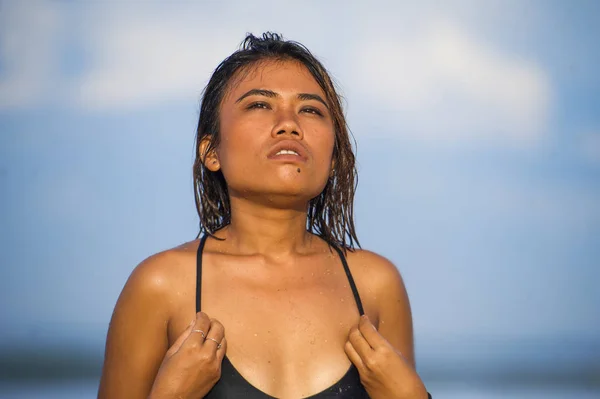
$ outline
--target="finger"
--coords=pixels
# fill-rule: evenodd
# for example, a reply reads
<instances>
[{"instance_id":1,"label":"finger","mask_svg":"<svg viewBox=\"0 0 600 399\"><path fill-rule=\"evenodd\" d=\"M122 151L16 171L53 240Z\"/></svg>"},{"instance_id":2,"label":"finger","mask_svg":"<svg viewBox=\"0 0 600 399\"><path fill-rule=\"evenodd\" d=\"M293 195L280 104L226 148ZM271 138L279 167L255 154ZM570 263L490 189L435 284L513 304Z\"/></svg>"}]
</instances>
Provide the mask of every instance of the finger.
<instances>
[{"instance_id":1,"label":"finger","mask_svg":"<svg viewBox=\"0 0 600 399\"><path fill-rule=\"evenodd\" d=\"M226 354L227 348L227 340L224 336L221 342L221 346L218 350L217 348L217 357L218 361L222 362L223 359Z\"/></svg>"},{"instance_id":2,"label":"finger","mask_svg":"<svg viewBox=\"0 0 600 399\"><path fill-rule=\"evenodd\" d=\"M207 337L211 337L211 338L220 340L224 337L225 333L225 330L223 325L216 319L210 319L210 325L208 330Z\"/></svg>"},{"instance_id":3,"label":"finger","mask_svg":"<svg viewBox=\"0 0 600 399\"><path fill-rule=\"evenodd\" d=\"M344 348L346 354L350 360L359 371L359 373L366 369L364 363L362 359L355 349L350 341L346 341Z\"/></svg>"},{"instance_id":4,"label":"finger","mask_svg":"<svg viewBox=\"0 0 600 399\"><path fill-rule=\"evenodd\" d=\"M366 359L373 354L373 350L363 336L358 327L359 326L355 326L351 328L348 338L348 340L354 348L355 350L362 359Z\"/></svg>"},{"instance_id":5,"label":"finger","mask_svg":"<svg viewBox=\"0 0 600 399\"><path fill-rule=\"evenodd\" d=\"M217 349L222 348L222 341L224 337L224 327L219 321L215 319L210 319L210 327L206 337L205 344L214 344L213 346Z\"/></svg>"},{"instance_id":6,"label":"finger","mask_svg":"<svg viewBox=\"0 0 600 399\"><path fill-rule=\"evenodd\" d=\"M208 334L208 330L210 330L210 317L206 313L202 312L198 312L196 315L196 320L192 329L192 331L202 342L206 338L206 334Z\"/></svg>"},{"instance_id":7,"label":"finger","mask_svg":"<svg viewBox=\"0 0 600 399\"><path fill-rule=\"evenodd\" d=\"M390 346L387 340L381 336L374 325L371 322L367 315L362 315L359 322L358 328L361 334L364 338L370 347L376 350L384 347Z\"/></svg>"},{"instance_id":8,"label":"finger","mask_svg":"<svg viewBox=\"0 0 600 399\"><path fill-rule=\"evenodd\" d=\"M198 312L194 321L194 323L187 337L181 345L181 349L185 347L191 350L202 347L208 330L210 325L210 319L207 314L202 312Z\"/></svg>"}]
</instances>

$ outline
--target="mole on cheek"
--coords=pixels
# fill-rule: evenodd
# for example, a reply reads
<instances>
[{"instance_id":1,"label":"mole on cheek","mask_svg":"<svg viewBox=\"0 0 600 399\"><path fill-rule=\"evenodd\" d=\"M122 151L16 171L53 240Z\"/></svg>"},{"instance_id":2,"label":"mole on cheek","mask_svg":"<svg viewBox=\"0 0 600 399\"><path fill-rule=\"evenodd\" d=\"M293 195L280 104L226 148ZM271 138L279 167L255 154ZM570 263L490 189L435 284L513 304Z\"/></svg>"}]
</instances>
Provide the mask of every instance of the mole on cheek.
<instances>
[{"instance_id":1,"label":"mole on cheek","mask_svg":"<svg viewBox=\"0 0 600 399\"><path fill-rule=\"evenodd\" d=\"M297 172L300 173L301 172L300 168L297 168Z\"/></svg>"}]
</instances>

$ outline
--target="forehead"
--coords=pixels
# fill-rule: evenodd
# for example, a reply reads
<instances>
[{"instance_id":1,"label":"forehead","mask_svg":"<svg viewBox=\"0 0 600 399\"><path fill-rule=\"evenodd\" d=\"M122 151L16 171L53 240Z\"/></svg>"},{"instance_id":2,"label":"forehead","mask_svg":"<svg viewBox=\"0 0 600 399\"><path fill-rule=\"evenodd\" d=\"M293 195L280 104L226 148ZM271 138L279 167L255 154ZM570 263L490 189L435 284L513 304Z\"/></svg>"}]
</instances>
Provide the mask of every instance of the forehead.
<instances>
[{"instance_id":1,"label":"forehead","mask_svg":"<svg viewBox=\"0 0 600 399\"><path fill-rule=\"evenodd\" d=\"M325 98L325 94L315 79L305 66L298 61L288 60L265 60L258 63L238 72L236 76L232 80L230 89L225 97L225 101L233 99L233 101L243 94L252 89L268 89L283 95L287 94L308 93L319 94Z\"/></svg>"}]
</instances>

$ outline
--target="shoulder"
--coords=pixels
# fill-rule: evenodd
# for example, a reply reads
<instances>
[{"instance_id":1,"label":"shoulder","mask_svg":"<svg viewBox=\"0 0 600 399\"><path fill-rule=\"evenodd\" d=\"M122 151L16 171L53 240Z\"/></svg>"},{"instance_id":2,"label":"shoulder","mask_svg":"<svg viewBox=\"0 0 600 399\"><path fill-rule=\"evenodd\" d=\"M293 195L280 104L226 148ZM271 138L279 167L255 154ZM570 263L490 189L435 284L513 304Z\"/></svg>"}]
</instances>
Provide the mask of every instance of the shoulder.
<instances>
[{"instance_id":1,"label":"shoulder","mask_svg":"<svg viewBox=\"0 0 600 399\"><path fill-rule=\"evenodd\" d=\"M175 312L182 304L181 294L191 282L190 274L195 272L195 262L190 262L190 255L191 247L188 243L178 247L160 252L146 258L134 268L122 290L115 306L109 327L109 337L112 342L121 342L123 347L131 346L134 339L142 340L139 330L143 329L146 339L153 344L164 339L169 324Z\"/></svg>"},{"instance_id":2,"label":"shoulder","mask_svg":"<svg viewBox=\"0 0 600 399\"><path fill-rule=\"evenodd\" d=\"M347 259L352 272L366 289L373 292L380 297L403 295L405 291L405 286L401 275L397 267L387 258L369 250L359 249L352 251L347 251Z\"/></svg>"},{"instance_id":3,"label":"shoulder","mask_svg":"<svg viewBox=\"0 0 600 399\"><path fill-rule=\"evenodd\" d=\"M180 245L177 247L158 252L148 257L141 262L134 268L127 281L123 290L122 295L138 295L147 299L156 298L162 303L164 298L170 294L180 281L186 280L185 276L192 271L190 266L196 264L190 260L194 255L198 244L197 240Z\"/></svg>"},{"instance_id":4,"label":"shoulder","mask_svg":"<svg viewBox=\"0 0 600 399\"><path fill-rule=\"evenodd\" d=\"M159 367L168 348L168 325L177 303L177 293L182 286L187 270L192 269L196 262L189 263L190 253L194 251L193 242L178 247L157 253L145 259L134 268L125 285L115 306L109 327L106 344L105 357L98 397L147 397Z\"/></svg>"},{"instance_id":5,"label":"shoulder","mask_svg":"<svg viewBox=\"0 0 600 399\"><path fill-rule=\"evenodd\" d=\"M363 299L367 313L376 326L380 334L387 339L392 346L401 352L406 359L414 366L414 354L412 316L409 300L404 282L398 269L391 261L382 256L368 250L356 250L347 254L348 262L356 281L360 294Z\"/></svg>"}]
</instances>

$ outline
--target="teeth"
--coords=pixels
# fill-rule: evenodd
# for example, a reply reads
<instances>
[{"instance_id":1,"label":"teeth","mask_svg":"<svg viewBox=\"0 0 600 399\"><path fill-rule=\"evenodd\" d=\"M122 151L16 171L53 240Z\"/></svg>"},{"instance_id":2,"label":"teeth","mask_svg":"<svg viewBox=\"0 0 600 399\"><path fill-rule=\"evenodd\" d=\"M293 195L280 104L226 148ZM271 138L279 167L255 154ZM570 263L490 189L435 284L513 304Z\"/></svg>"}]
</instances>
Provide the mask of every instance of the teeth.
<instances>
[{"instance_id":1,"label":"teeth","mask_svg":"<svg viewBox=\"0 0 600 399\"><path fill-rule=\"evenodd\" d=\"M294 151L290 150L281 150L275 155L281 155L285 154L296 155L298 156L299 154Z\"/></svg>"}]
</instances>

